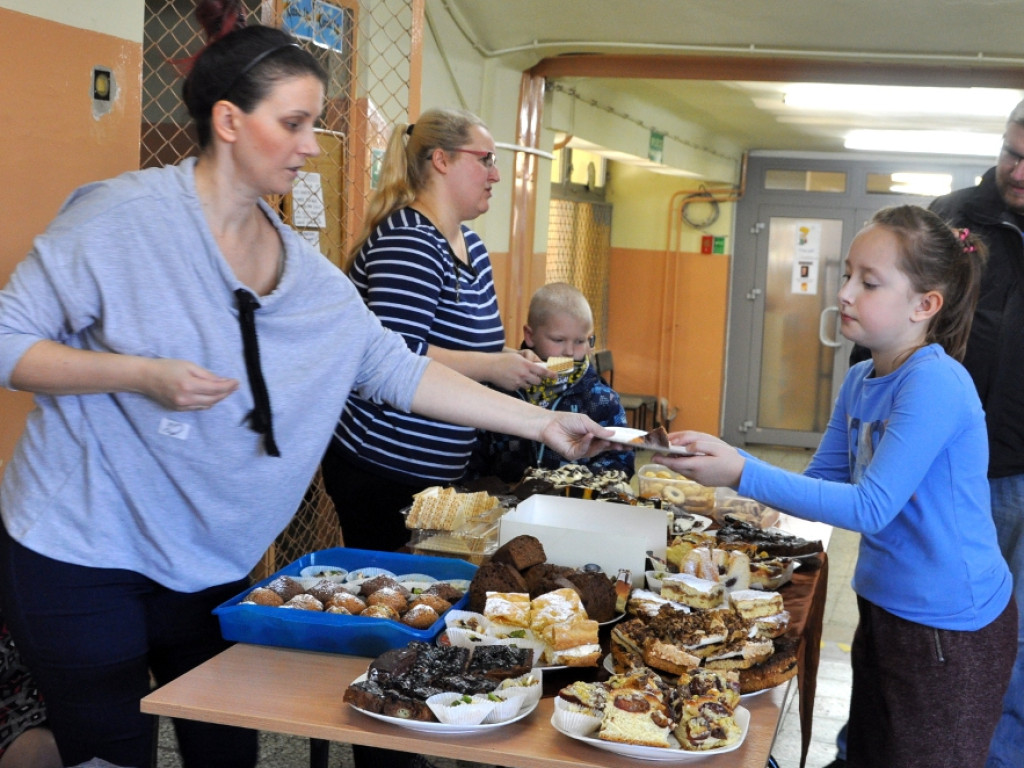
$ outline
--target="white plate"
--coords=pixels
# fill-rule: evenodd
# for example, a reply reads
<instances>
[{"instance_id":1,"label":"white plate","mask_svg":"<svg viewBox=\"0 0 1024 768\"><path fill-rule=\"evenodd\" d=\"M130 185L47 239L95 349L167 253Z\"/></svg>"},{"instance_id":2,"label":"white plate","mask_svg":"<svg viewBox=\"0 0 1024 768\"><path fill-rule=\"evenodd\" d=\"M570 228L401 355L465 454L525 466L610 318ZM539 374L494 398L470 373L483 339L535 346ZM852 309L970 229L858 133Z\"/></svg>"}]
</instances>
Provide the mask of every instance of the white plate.
<instances>
[{"instance_id":1,"label":"white plate","mask_svg":"<svg viewBox=\"0 0 1024 768\"><path fill-rule=\"evenodd\" d=\"M697 455L680 446L671 446L667 448L641 442L633 442L637 438L645 437L648 431L625 427L608 427L615 433L612 437L602 438L607 441L640 450L650 450L656 453L669 454L681 456L693 456Z\"/></svg>"},{"instance_id":2,"label":"white plate","mask_svg":"<svg viewBox=\"0 0 1024 768\"><path fill-rule=\"evenodd\" d=\"M620 621L626 615L625 612L617 614L610 619L603 622L599 622L599 626L607 626L612 625Z\"/></svg>"},{"instance_id":3,"label":"white plate","mask_svg":"<svg viewBox=\"0 0 1024 768\"><path fill-rule=\"evenodd\" d=\"M632 745L602 740L593 736L575 735L560 729L552 719L552 726L561 733L568 737L591 745L597 748L634 759L664 762L678 762L691 761L734 751L745 741L750 721L749 711L740 705L734 712L733 716L742 733L736 743L728 747L701 751L690 751L677 748L663 748Z\"/></svg>"},{"instance_id":4,"label":"white plate","mask_svg":"<svg viewBox=\"0 0 1024 768\"><path fill-rule=\"evenodd\" d=\"M499 723L485 723L477 725L451 725L438 722L431 722L392 717L377 713L370 712L350 704L353 709L360 713L375 719L419 732L452 735L481 733L508 725L523 719L532 713L540 701L528 701L524 696L524 707L517 715L510 719ZM366 679L366 675L364 674L353 680L353 684Z\"/></svg>"}]
</instances>

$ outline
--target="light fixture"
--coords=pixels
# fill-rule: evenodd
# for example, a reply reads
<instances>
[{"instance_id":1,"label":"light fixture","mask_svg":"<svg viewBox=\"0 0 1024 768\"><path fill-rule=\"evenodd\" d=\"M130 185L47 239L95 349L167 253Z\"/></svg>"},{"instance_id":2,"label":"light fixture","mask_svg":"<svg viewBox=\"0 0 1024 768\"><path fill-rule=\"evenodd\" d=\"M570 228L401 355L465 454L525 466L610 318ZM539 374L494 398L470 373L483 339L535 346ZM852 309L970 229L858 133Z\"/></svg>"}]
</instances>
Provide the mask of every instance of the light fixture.
<instances>
[{"instance_id":1,"label":"light fixture","mask_svg":"<svg viewBox=\"0 0 1024 768\"><path fill-rule=\"evenodd\" d=\"M850 131L846 135L844 146L848 149L911 153L996 157L1000 150L1002 139L1001 134L948 131L900 130L872 130L863 129Z\"/></svg>"},{"instance_id":2,"label":"light fixture","mask_svg":"<svg viewBox=\"0 0 1024 768\"><path fill-rule=\"evenodd\" d=\"M968 115L975 117L1005 119L1024 96L1024 91L1010 89L982 88L884 86L825 83L795 83L786 87L784 97L785 106L795 109L862 114L939 115L959 116Z\"/></svg>"},{"instance_id":3,"label":"light fixture","mask_svg":"<svg viewBox=\"0 0 1024 768\"><path fill-rule=\"evenodd\" d=\"M952 190L953 178L952 174L939 173L895 172L890 175L890 182L889 191L894 193L930 197L934 198L948 193Z\"/></svg>"}]
</instances>

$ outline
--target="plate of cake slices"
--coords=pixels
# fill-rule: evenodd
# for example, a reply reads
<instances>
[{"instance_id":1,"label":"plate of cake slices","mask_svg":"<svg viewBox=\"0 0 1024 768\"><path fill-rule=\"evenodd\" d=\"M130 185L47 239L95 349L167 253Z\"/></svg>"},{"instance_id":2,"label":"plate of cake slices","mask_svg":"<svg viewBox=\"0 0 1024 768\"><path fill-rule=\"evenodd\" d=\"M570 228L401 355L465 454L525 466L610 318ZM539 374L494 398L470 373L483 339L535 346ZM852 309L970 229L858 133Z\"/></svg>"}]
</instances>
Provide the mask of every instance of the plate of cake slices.
<instances>
[{"instance_id":1,"label":"plate of cake slices","mask_svg":"<svg viewBox=\"0 0 1024 768\"><path fill-rule=\"evenodd\" d=\"M693 750L683 749L674 735L668 737L668 747L658 747L630 744L598 738L598 729L585 734L574 733L560 726L555 716L552 717L552 725L559 733L605 751L638 760L665 762L680 762L696 760L731 752L737 749L743 744L749 728L750 712L740 705L734 711L732 716L741 733L738 739L728 746L703 750Z\"/></svg>"},{"instance_id":2,"label":"plate of cake slices","mask_svg":"<svg viewBox=\"0 0 1024 768\"><path fill-rule=\"evenodd\" d=\"M377 720L422 733L450 735L477 734L503 727L519 721L530 715L538 705L540 697L519 695L520 705L509 718L494 722L485 722L469 724L463 723L450 723L392 716L362 708L352 702L348 702L355 711ZM367 677L364 673L353 681L353 685L365 681Z\"/></svg>"},{"instance_id":3,"label":"plate of cake slices","mask_svg":"<svg viewBox=\"0 0 1024 768\"><path fill-rule=\"evenodd\" d=\"M661 427L649 431L625 427L608 427L614 433L612 437L602 438L609 442L636 449L649 450L659 453L681 456L693 456L698 455L681 446L671 445L668 440L667 432Z\"/></svg>"}]
</instances>

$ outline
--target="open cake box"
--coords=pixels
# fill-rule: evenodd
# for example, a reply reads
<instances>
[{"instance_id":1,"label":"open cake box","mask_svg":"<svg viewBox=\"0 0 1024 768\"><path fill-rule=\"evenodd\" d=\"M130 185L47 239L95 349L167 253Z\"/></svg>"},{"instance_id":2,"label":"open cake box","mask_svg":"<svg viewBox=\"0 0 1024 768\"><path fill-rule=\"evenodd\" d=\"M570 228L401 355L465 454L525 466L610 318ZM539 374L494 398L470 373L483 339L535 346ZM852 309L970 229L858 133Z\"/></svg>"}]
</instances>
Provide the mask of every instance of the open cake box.
<instances>
[{"instance_id":1,"label":"open cake box","mask_svg":"<svg viewBox=\"0 0 1024 768\"><path fill-rule=\"evenodd\" d=\"M667 542L667 521L665 512L658 509L608 502L534 494L499 519L499 545L521 535L533 535L542 542L548 563L578 568L591 563L599 565L606 574L614 578L620 569L630 569L634 587L643 587L647 551L663 559L665 555Z\"/></svg>"}]
</instances>

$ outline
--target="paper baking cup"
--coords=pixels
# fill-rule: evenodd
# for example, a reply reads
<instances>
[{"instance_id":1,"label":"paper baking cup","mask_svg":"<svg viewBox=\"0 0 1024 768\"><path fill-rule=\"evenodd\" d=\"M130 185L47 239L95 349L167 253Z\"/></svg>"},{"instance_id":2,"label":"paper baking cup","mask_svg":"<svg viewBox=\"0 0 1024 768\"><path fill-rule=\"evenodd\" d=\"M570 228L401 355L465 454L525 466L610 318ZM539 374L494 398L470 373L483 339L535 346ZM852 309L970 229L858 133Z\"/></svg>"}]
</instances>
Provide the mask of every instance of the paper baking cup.
<instances>
[{"instance_id":1,"label":"paper baking cup","mask_svg":"<svg viewBox=\"0 0 1024 768\"><path fill-rule=\"evenodd\" d=\"M337 582L344 582L349 572L345 569L337 566L325 565L312 565L301 568L300 576L304 578L321 578Z\"/></svg>"},{"instance_id":2,"label":"paper baking cup","mask_svg":"<svg viewBox=\"0 0 1024 768\"><path fill-rule=\"evenodd\" d=\"M448 629L457 628L462 628L466 625L476 626L478 634L486 634L486 631L490 624L489 620L482 614L474 612L456 609L447 611L444 616L445 624Z\"/></svg>"},{"instance_id":3,"label":"paper baking cup","mask_svg":"<svg viewBox=\"0 0 1024 768\"><path fill-rule=\"evenodd\" d=\"M457 627L451 627L446 630L445 633L451 646L472 649L482 645L492 644L492 640L483 635L478 632L468 629Z\"/></svg>"},{"instance_id":4,"label":"paper baking cup","mask_svg":"<svg viewBox=\"0 0 1024 768\"><path fill-rule=\"evenodd\" d=\"M486 694L476 694L473 698L488 701L493 707L483 721L485 723L499 723L510 719L517 715L522 707L523 699L522 694L497 691L492 694L503 700L495 702Z\"/></svg>"},{"instance_id":5,"label":"paper baking cup","mask_svg":"<svg viewBox=\"0 0 1024 768\"><path fill-rule=\"evenodd\" d=\"M593 715L570 708L571 704L556 696L554 705L553 720L556 726L569 733L581 736L591 735L600 727L603 717L599 715Z\"/></svg>"},{"instance_id":6,"label":"paper baking cup","mask_svg":"<svg viewBox=\"0 0 1024 768\"><path fill-rule=\"evenodd\" d=\"M543 691L543 674L540 668L534 668L531 672L521 676L507 679L501 682L496 690L500 693L509 692L520 696L523 700L522 709L535 705L541 698Z\"/></svg>"},{"instance_id":7,"label":"paper baking cup","mask_svg":"<svg viewBox=\"0 0 1024 768\"><path fill-rule=\"evenodd\" d=\"M453 692L445 692L431 695L426 701L428 706L441 723L452 725L480 725L494 708L494 703L489 701L471 697L469 702L463 701L466 695ZM452 705L457 699L463 702L454 706Z\"/></svg>"}]
</instances>

